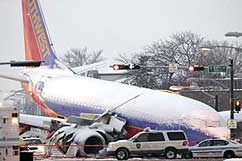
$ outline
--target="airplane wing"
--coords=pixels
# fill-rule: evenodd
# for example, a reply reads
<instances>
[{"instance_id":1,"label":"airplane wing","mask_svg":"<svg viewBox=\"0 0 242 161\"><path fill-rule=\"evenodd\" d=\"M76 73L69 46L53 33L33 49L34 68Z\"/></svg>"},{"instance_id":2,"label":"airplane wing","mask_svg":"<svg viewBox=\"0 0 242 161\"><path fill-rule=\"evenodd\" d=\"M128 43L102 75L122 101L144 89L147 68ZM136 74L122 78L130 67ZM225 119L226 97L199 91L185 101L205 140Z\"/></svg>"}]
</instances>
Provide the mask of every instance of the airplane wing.
<instances>
[{"instance_id":1,"label":"airplane wing","mask_svg":"<svg viewBox=\"0 0 242 161\"><path fill-rule=\"evenodd\" d=\"M41 116L32 115L24 114L20 114L20 121L19 119L20 124L28 125L29 126L38 128L43 129L49 131L51 131L53 127L53 124L56 123L64 125L69 125L71 124L67 124L65 119L56 118Z\"/></svg>"},{"instance_id":2,"label":"airplane wing","mask_svg":"<svg viewBox=\"0 0 242 161\"><path fill-rule=\"evenodd\" d=\"M104 117L104 115L93 114L89 113L81 113L79 117L72 116L67 119L48 117L44 116L40 116L25 114L20 114L20 121L19 121L21 125L25 125L42 129L49 131L55 131L62 127L66 126L70 126L74 127L78 125L79 126L87 126L93 128L100 128L107 131L110 131L110 129L120 132L122 131L123 127L126 123L126 120L111 115L107 116L106 112Z\"/></svg>"}]
</instances>

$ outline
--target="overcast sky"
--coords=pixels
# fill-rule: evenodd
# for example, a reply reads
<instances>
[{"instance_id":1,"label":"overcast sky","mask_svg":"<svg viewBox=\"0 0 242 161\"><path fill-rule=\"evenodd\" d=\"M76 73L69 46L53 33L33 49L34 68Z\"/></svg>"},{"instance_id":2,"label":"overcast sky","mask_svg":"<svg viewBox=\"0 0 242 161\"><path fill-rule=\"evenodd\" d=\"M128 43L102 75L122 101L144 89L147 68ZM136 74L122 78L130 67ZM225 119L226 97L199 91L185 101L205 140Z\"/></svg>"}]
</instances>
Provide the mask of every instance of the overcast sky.
<instances>
[{"instance_id":1,"label":"overcast sky","mask_svg":"<svg viewBox=\"0 0 242 161\"><path fill-rule=\"evenodd\" d=\"M166 39L172 34L176 32L189 31L200 34L210 39L225 40L224 34L229 31L235 31L242 32L242 0L84 0L40 0L53 44L58 56L63 55L68 49L73 48L86 47L91 50L97 50L102 49L104 57L110 59L117 57L118 54L125 53L132 53L140 49L158 39ZM22 20L21 0L0 0L0 18L1 22L0 31L0 50L1 54L0 61L24 59L24 52ZM5 90L14 83L7 83L1 79L1 88ZM237 40L242 43L242 37Z\"/></svg>"}]
</instances>

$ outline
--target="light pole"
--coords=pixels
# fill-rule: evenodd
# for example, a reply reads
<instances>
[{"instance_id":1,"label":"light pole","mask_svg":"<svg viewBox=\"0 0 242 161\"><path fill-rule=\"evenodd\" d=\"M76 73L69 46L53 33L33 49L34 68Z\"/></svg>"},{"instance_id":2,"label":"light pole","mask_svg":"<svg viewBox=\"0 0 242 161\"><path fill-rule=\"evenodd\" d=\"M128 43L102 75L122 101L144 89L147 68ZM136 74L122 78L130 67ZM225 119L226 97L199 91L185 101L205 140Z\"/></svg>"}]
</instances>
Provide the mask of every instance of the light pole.
<instances>
[{"instance_id":1,"label":"light pole","mask_svg":"<svg viewBox=\"0 0 242 161\"><path fill-rule=\"evenodd\" d=\"M232 56L230 59L229 57L230 65L229 63L230 71L230 121L233 121L234 123L234 84L233 86L234 78L234 64ZM239 52L240 51L242 51L242 49L238 47L228 46L209 46L205 47L201 47L200 50L205 51L209 51L213 48L221 47L222 48L227 48L234 49ZM232 36L237 37L242 36L242 33L240 34L237 33L235 34L231 32L224 35L226 35L232 37ZM234 135L235 130L234 132L234 127L232 128L230 128L230 138L234 138L235 134Z\"/></svg>"},{"instance_id":2,"label":"light pole","mask_svg":"<svg viewBox=\"0 0 242 161\"><path fill-rule=\"evenodd\" d=\"M234 80L233 82L234 78L233 80L234 76L233 65L233 60L234 59L230 58L230 65L229 63L230 69L230 109L231 107L230 112L230 119L233 120L234 120L234 92L233 84ZM230 137L231 139L234 138L234 129L232 128L230 128Z\"/></svg>"},{"instance_id":3,"label":"light pole","mask_svg":"<svg viewBox=\"0 0 242 161\"><path fill-rule=\"evenodd\" d=\"M230 65L229 63L230 69L230 76L231 80L230 85L230 104L231 108L230 117L231 120L234 120L234 94L233 81L234 83L233 79L234 77L233 62L233 58L230 59ZM227 32L225 35L225 37L232 38L236 38L236 39L241 36L242 36L242 33L240 32ZM230 137L231 139L235 137L235 130L232 128L230 128ZM238 54L241 49L237 47L238 48L234 48L237 50Z\"/></svg>"}]
</instances>

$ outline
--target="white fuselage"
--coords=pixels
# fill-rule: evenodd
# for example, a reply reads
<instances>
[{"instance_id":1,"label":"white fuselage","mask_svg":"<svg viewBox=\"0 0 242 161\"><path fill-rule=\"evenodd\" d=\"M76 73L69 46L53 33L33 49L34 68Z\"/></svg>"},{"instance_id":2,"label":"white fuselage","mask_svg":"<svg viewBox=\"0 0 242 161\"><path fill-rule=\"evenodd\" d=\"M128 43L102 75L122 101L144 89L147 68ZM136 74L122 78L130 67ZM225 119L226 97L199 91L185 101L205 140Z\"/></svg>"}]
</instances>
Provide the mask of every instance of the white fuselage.
<instances>
[{"instance_id":1,"label":"white fuselage","mask_svg":"<svg viewBox=\"0 0 242 161\"><path fill-rule=\"evenodd\" d=\"M68 116L72 115L79 116L81 112L96 113L101 113L114 108L133 97L139 96L115 110L115 113L126 119L127 119L128 124L134 127L144 128L148 126L154 129L164 130L181 129L186 132L189 139L195 141L203 139L207 137L229 137L229 131L226 126L226 123L220 115L213 109L209 106L205 104L195 100L175 94L137 87L114 82L107 81L79 76L73 74L62 70L54 69L39 68L25 71L30 77L33 83L34 88L41 99L53 111L64 116Z\"/></svg>"}]
</instances>

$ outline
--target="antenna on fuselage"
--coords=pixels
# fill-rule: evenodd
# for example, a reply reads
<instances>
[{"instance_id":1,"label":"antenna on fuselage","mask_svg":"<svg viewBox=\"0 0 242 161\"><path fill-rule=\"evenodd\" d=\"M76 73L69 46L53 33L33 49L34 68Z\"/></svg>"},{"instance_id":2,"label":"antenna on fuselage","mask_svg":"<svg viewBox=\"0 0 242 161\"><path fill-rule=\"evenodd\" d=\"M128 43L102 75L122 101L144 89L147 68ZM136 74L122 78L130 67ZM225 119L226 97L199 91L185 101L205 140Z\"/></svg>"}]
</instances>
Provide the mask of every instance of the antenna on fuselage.
<instances>
[{"instance_id":1,"label":"antenna on fuselage","mask_svg":"<svg viewBox=\"0 0 242 161\"><path fill-rule=\"evenodd\" d=\"M137 98L143 94L139 94L131 98L117 106L110 110L108 110L103 113L97 117L94 121L95 122L100 121L100 119L101 119L107 115L109 114L110 115L116 110L127 103Z\"/></svg>"}]
</instances>

